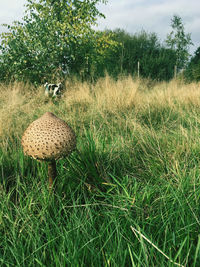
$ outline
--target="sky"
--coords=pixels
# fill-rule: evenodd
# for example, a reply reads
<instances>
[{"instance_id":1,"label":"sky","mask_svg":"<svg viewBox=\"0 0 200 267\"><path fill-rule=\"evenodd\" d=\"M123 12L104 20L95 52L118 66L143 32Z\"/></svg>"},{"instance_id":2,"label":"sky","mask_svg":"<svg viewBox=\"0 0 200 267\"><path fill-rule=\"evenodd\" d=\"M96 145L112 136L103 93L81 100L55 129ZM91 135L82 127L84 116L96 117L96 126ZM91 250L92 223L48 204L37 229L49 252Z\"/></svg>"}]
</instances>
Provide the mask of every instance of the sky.
<instances>
[{"instance_id":1,"label":"sky","mask_svg":"<svg viewBox=\"0 0 200 267\"><path fill-rule=\"evenodd\" d=\"M171 20L174 14L178 15L181 17L184 24L186 33L191 33L191 37L194 44L191 48L191 54L200 46L200 0L108 0L107 5L101 4L98 5L99 10L106 16L106 19L98 19L99 24L98 29L102 30L107 29L112 29L121 28L132 34L137 33L144 30L150 33L155 32L162 43L165 40L167 35L171 30ZM4 23L10 24L15 20L21 20L25 10L24 4L26 4L27 0L0 0L0 25ZM0 26L0 32L4 31L4 27Z\"/></svg>"}]
</instances>

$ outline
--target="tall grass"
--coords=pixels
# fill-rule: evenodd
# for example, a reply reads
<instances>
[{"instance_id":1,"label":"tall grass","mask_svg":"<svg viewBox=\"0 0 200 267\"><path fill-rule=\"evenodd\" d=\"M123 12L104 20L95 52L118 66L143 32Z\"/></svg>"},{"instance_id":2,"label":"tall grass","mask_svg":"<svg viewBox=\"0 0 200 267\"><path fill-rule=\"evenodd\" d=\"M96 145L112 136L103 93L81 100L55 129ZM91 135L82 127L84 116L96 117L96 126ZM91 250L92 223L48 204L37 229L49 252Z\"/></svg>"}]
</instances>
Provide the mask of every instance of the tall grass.
<instances>
[{"instance_id":1,"label":"tall grass","mask_svg":"<svg viewBox=\"0 0 200 267\"><path fill-rule=\"evenodd\" d=\"M59 101L45 99L43 87L35 89L28 84L14 83L8 86L0 85L0 224L0 266L200 266L200 181L199 177L200 153L200 121L199 117L200 105L200 85L195 83L187 85L179 81L172 81L168 83L157 83L147 80L134 80L130 77L123 77L116 81L107 76L93 84L71 81L66 84L67 90ZM68 158L57 162L58 175L54 194L49 193L47 185L47 165L24 156L20 142L23 132L31 122L47 111L51 111L71 125L77 136L77 150Z\"/></svg>"}]
</instances>

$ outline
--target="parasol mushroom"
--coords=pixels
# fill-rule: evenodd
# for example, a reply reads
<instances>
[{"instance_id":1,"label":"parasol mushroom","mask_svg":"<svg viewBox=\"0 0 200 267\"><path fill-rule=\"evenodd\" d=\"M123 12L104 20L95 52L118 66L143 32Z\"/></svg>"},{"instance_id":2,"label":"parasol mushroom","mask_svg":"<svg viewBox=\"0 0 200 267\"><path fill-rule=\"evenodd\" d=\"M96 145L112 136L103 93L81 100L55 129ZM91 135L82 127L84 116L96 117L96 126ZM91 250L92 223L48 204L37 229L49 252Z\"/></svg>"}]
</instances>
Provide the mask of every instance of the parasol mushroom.
<instances>
[{"instance_id":1,"label":"parasol mushroom","mask_svg":"<svg viewBox=\"0 0 200 267\"><path fill-rule=\"evenodd\" d=\"M51 112L46 112L43 116L36 120L32 122L29 126L25 131L22 137L21 143L22 143L24 154L30 156L35 159L42 161L48 161L49 188L51 189L56 175L56 160L69 155L76 147L76 137L74 131L70 128L66 122L57 117Z\"/></svg>"}]
</instances>

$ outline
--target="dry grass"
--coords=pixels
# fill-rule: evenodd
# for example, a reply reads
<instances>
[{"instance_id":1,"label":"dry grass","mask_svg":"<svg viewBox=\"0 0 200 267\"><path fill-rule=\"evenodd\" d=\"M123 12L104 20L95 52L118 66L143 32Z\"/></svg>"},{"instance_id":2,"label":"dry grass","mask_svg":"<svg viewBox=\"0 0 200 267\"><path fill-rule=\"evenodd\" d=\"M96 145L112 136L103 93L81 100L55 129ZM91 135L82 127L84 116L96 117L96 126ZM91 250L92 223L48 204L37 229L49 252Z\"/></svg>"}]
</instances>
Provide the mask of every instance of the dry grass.
<instances>
[{"instance_id":1,"label":"dry grass","mask_svg":"<svg viewBox=\"0 0 200 267\"><path fill-rule=\"evenodd\" d=\"M0 85L0 133L1 137L11 136L16 133L20 134L29 121L47 111L51 111L69 120L76 116L80 119L87 114L102 114L103 117L107 112L117 113L120 111L134 110L136 114L151 111L154 109L158 110L166 107L170 109L179 109L183 104L185 108L193 106L198 108L200 104L200 83L185 84L179 81L174 80L169 83L162 82L152 84L145 80L134 80L130 77L125 77L116 81L108 76L101 79L94 85L88 83L74 82L66 82L67 89L62 98L59 102L54 103L50 100L45 98L44 93L44 87L34 88L30 84L17 83L11 84L8 86ZM139 124L131 118L132 123Z\"/></svg>"}]
</instances>

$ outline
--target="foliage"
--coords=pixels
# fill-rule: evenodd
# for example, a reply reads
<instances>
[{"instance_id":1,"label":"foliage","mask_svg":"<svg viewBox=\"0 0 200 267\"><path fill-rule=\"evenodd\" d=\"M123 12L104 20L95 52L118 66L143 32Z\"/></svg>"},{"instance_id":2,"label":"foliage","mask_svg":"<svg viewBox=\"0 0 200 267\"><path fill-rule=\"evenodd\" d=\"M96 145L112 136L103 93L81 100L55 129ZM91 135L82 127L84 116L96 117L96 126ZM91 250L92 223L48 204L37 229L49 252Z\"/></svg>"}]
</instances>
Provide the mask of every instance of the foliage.
<instances>
[{"instance_id":1,"label":"foliage","mask_svg":"<svg viewBox=\"0 0 200 267\"><path fill-rule=\"evenodd\" d=\"M155 33L151 33L149 34L144 31L133 35L128 33L120 29L118 29L112 32L113 36L113 39L121 44L113 53L111 53L110 59L107 59L107 69L110 75L115 74L124 73L133 75L137 77L138 60L140 63L140 76L157 80L170 80L173 76L173 67L175 63L175 52L171 49L167 49L161 45L159 39Z\"/></svg>"},{"instance_id":2,"label":"foliage","mask_svg":"<svg viewBox=\"0 0 200 267\"><path fill-rule=\"evenodd\" d=\"M184 75L187 81L200 81L200 46L195 52L195 54L191 59L184 73Z\"/></svg>"},{"instance_id":3,"label":"foliage","mask_svg":"<svg viewBox=\"0 0 200 267\"><path fill-rule=\"evenodd\" d=\"M56 75L60 76L69 72L79 73L88 63L99 59L100 55L104 56L106 50L106 46L112 45L109 40L109 36L101 34L92 30L91 26L96 24L98 16L104 16L98 10L96 6L99 2L107 2L102 0L67 1L63 0L58 1L42 0L28 0L27 9L22 23L16 22L11 26L7 25L9 32L2 34L0 65L2 70L0 80L4 80L12 78L19 80L28 80L32 82L39 82L53 76L56 80Z\"/></svg>"},{"instance_id":4,"label":"foliage","mask_svg":"<svg viewBox=\"0 0 200 267\"><path fill-rule=\"evenodd\" d=\"M89 80L93 81L100 77L104 76L105 72L109 65L109 60L111 55L117 51L120 44L112 39L112 32L104 31L94 31L93 34L89 40L81 46L75 51L76 55L74 62L71 68L74 74L78 74L83 80Z\"/></svg>"},{"instance_id":5,"label":"foliage","mask_svg":"<svg viewBox=\"0 0 200 267\"><path fill-rule=\"evenodd\" d=\"M101 2L106 4L106 0L87 0L77 1L71 0L67 1L63 0L58 1L48 0L27 0L27 10L22 22L14 22L13 25L6 25L9 32L1 34L0 73L0 81L8 81L12 80L23 81L28 81L37 84L50 80L54 82L66 79L69 74L79 76L82 80L96 80L107 73L113 77L117 78L121 74L133 75L135 78L138 74L138 61L140 65L139 72L139 77L150 78L156 80L169 80L173 78L174 74L174 66L177 65L178 70L182 69L188 61L189 55L188 49L191 44L190 34L186 34L184 28L181 18L175 15L172 20L172 26L173 30L168 36L166 41L167 47L162 44L155 33L148 33L144 31L133 35L128 33L121 29L100 31L96 31L91 27L97 24L97 17L104 17L104 15L98 11L97 4ZM199 73L198 69L193 71Z\"/></svg>"},{"instance_id":6,"label":"foliage","mask_svg":"<svg viewBox=\"0 0 200 267\"><path fill-rule=\"evenodd\" d=\"M166 41L167 46L175 51L176 51L176 64L178 71L179 71L185 67L190 55L189 52L189 46L193 44L191 40L191 34L189 33L185 33L185 31L183 23L181 17L177 15L174 15L171 21L171 24L172 30L170 34L168 34Z\"/></svg>"}]
</instances>

